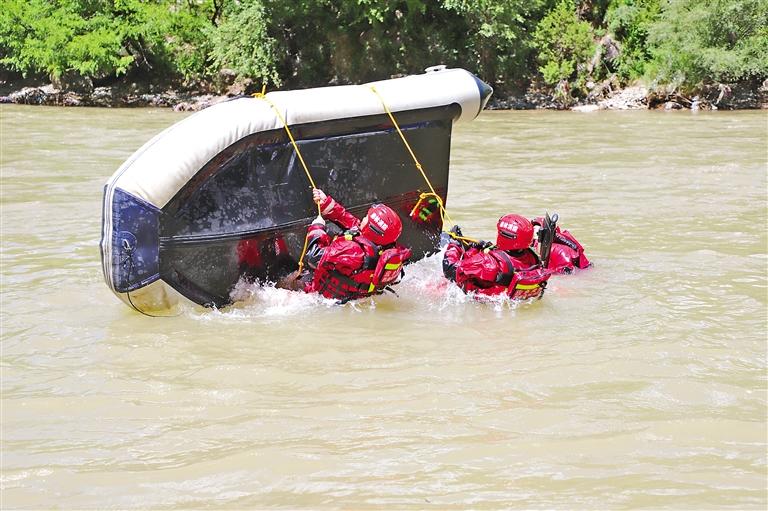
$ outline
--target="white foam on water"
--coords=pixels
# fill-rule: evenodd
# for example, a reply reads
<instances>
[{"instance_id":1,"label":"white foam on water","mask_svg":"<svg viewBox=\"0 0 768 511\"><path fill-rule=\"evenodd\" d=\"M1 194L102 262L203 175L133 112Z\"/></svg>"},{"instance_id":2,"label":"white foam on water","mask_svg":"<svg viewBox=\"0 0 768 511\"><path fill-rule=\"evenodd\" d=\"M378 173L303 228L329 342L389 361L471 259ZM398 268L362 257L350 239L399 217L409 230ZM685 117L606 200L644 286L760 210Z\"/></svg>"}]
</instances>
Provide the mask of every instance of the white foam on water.
<instances>
[{"instance_id":1,"label":"white foam on water","mask_svg":"<svg viewBox=\"0 0 768 511\"><path fill-rule=\"evenodd\" d=\"M316 293L307 293L277 288L274 283L262 283L241 279L230 293L234 305L223 309L214 309L190 314L205 320L227 319L234 320L251 320L257 318L283 318L302 315L309 311L329 310L334 308L361 311L377 310L377 302L391 303L396 307L423 311L452 312L470 307L489 308L497 312L514 309L527 302L512 300L505 295L489 296L464 293L459 287L444 277L442 270L443 250L407 266L402 281L393 287L394 295L386 291L381 295L349 302L340 307L337 300L324 298Z\"/></svg>"},{"instance_id":2,"label":"white foam on water","mask_svg":"<svg viewBox=\"0 0 768 511\"><path fill-rule=\"evenodd\" d=\"M310 294L298 291L292 291L275 287L274 283L260 283L241 279L236 285L231 294L234 304L226 308L207 310L201 314L192 314L204 320L251 320L255 318L283 318L301 315L308 311L331 308L335 305L337 301L324 298L318 294Z\"/></svg>"},{"instance_id":3,"label":"white foam on water","mask_svg":"<svg viewBox=\"0 0 768 511\"><path fill-rule=\"evenodd\" d=\"M500 311L518 308L523 302L511 299L506 295L489 296L472 293L468 294L464 292L454 283L445 278L442 269L442 263L445 247L437 253L406 267L406 275L402 282L397 286L397 293L402 297L409 297L431 310L443 311L455 308L460 309L468 307L489 307L496 311Z\"/></svg>"}]
</instances>

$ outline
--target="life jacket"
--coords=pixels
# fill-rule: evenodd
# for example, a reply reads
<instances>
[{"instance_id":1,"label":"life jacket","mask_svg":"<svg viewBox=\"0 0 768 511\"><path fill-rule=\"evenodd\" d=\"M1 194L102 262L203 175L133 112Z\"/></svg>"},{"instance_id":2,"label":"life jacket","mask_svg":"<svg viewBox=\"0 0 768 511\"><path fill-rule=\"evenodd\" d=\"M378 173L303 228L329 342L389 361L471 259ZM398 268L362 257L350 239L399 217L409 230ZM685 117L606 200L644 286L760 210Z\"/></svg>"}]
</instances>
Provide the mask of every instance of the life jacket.
<instances>
[{"instance_id":1,"label":"life jacket","mask_svg":"<svg viewBox=\"0 0 768 511\"><path fill-rule=\"evenodd\" d=\"M440 222L440 205L438 201L433 195L427 198L421 197L413 207L409 215L412 221L418 224L434 224Z\"/></svg>"},{"instance_id":2,"label":"life jacket","mask_svg":"<svg viewBox=\"0 0 768 511\"><path fill-rule=\"evenodd\" d=\"M551 273L543 268L537 254L531 250L525 250L527 262L520 257L514 257L505 251L498 249L491 249L483 253L461 261L457 271L456 282L466 291L486 295L496 295L505 294L513 299L520 300L542 297Z\"/></svg>"},{"instance_id":3,"label":"life jacket","mask_svg":"<svg viewBox=\"0 0 768 511\"><path fill-rule=\"evenodd\" d=\"M326 249L315 273L315 289L325 297L337 299L343 302L381 293L389 286L397 283L403 274L403 265L412 252L408 249L397 246L385 249L356 232L348 232L333 241Z\"/></svg>"}]
</instances>

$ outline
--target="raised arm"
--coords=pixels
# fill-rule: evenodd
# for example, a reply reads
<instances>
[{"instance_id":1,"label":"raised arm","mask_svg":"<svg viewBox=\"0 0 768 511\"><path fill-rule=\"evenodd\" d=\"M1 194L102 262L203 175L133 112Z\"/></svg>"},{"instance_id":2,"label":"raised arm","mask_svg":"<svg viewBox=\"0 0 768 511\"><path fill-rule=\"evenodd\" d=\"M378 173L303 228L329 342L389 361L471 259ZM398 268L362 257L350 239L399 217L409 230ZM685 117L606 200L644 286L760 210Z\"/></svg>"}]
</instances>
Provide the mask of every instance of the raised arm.
<instances>
[{"instance_id":1,"label":"raised arm","mask_svg":"<svg viewBox=\"0 0 768 511\"><path fill-rule=\"evenodd\" d=\"M337 224L345 229L350 229L359 226L360 220L346 210L341 204L337 202L331 197L326 195L322 190L315 188L313 191L313 199L320 205L321 214L324 218Z\"/></svg>"}]
</instances>

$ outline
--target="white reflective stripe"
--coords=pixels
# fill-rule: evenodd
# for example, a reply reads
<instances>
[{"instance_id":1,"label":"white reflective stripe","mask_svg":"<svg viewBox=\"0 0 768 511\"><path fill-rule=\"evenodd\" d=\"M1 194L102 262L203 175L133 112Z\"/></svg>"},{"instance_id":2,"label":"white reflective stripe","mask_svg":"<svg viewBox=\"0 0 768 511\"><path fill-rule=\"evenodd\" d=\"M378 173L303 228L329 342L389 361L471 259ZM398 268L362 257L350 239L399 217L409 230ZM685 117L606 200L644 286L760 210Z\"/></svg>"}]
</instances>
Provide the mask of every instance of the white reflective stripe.
<instances>
[{"instance_id":1,"label":"white reflective stripe","mask_svg":"<svg viewBox=\"0 0 768 511\"><path fill-rule=\"evenodd\" d=\"M329 197L329 201L327 205L321 211L323 215L330 213L336 204L335 200Z\"/></svg>"}]
</instances>

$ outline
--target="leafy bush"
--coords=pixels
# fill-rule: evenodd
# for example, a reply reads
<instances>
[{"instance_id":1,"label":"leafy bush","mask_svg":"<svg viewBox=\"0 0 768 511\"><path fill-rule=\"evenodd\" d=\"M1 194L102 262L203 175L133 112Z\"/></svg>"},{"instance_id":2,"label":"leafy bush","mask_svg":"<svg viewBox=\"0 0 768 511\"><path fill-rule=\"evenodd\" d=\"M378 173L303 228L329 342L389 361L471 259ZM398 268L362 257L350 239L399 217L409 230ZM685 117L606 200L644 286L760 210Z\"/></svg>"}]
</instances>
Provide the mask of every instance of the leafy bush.
<instances>
[{"instance_id":1,"label":"leafy bush","mask_svg":"<svg viewBox=\"0 0 768 511\"><path fill-rule=\"evenodd\" d=\"M709 83L764 79L768 76L768 0L290 0L4 0L0 15L0 66L25 73L45 73L55 78L70 73L97 79L141 71L152 81L207 81L225 67L246 78L279 86L300 87L362 82L398 74L417 73L429 65L440 64L466 68L482 77L502 93L518 90L540 79L565 95L586 93L587 82L613 74L623 83L646 75L657 83L692 89Z\"/></svg>"},{"instance_id":2,"label":"leafy bush","mask_svg":"<svg viewBox=\"0 0 768 511\"><path fill-rule=\"evenodd\" d=\"M652 58L651 52L648 42L648 34L653 24L657 20L660 9L659 0L614 0L607 10L605 19L608 30L621 42L621 50L612 69L616 72L619 78L626 81L638 79L644 75L646 65Z\"/></svg>"},{"instance_id":3,"label":"leafy bush","mask_svg":"<svg viewBox=\"0 0 768 511\"><path fill-rule=\"evenodd\" d=\"M595 52L594 32L592 27L589 23L578 18L575 5L573 0L560 0L553 10L546 15L538 25L533 35L533 45L538 51L538 59L541 65L539 69L546 83L552 85L559 84L561 88L566 87L578 92L586 92L585 86L588 77L587 66L588 62Z\"/></svg>"},{"instance_id":4,"label":"leafy bush","mask_svg":"<svg viewBox=\"0 0 768 511\"><path fill-rule=\"evenodd\" d=\"M446 41L447 46L456 45L463 57L465 64L496 86L509 89L511 85L524 86L531 74L529 64L533 50L529 28L540 16L545 4L542 0L442 0L443 7L457 15L456 23L459 27L455 39Z\"/></svg>"},{"instance_id":5,"label":"leafy bush","mask_svg":"<svg viewBox=\"0 0 768 511\"><path fill-rule=\"evenodd\" d=\"M4 0L4 9L0 10L0 63L21 73L42 72L56 78L67 72L75 72L81 75L96 78L122 74L136 68L181 74L186 77L198 77L205 69L206 54L200 50L205 48L204 27L210 24L204 15L214 7L210 3L128 0Z\"/></svg>"},{"instance_id":6,"label":"leafy bush","mask_svg":"<svg viewBox=\"0 0 768 511\"><path fill-rule=\"evenodd\" d=\"M31 72L43 72L57 78L67 71L73 70L83 75L92 76L115 72L124 74L135 58L122 52L121 32L114 19L103 12L97 12L86 17L77 2L48 2L44 0L6 0L0 14L0 47L4 51L0 63L25 74Z\"/></svg>"},{"instance_id":7,"label":"leafy bush","mask_svg":"<svg viewBox=\"0 0 768 511\"><path fill-rule=\"evenodd\" d=\"M653 61L651 76L660 83L667 83L685 90L690 90L710 82L732 82L741 80L762 79L768 77L768 3L764 0L670 0L669 6L663 11L658 22L651 26L650 38Z\"/></svg>"},{"instance_id":8,"label":"leafy bush","mask_svg":"<svg viewBox=\"0 0 768 511\"><path fill-rule=\"evenodd\" d=\"M279 86L281 82L276 65L277 57L276 53L277 46L275 38L268 34L269 20L264 6L259 2L234 5L228 15L217 29L211 31L211 56L215 67L232 69L238 75L259 79L265 83L270 82Z\"/></svg>"},{"instance_id":9,"label":"leafy bush","mask_svg":"<svg viewBox=\"0 0 768 511\"><path fill-rule=\"evenodd\" d=\"M331 2L327 0L298 0L290 3L280 0L260 0L241 5L231 4L224 11L222 24L211 35L214 67L229 67L242 76L291 87L312 85L353 83L384 78L392 75L421 72L427 66L438 64L466 67L480 75L497 87L509 88L526 82L532 50L528 30L530 19L543 9L543 0L400 0L358 0L354 2Z\"/></svg>"}]
</instances>

